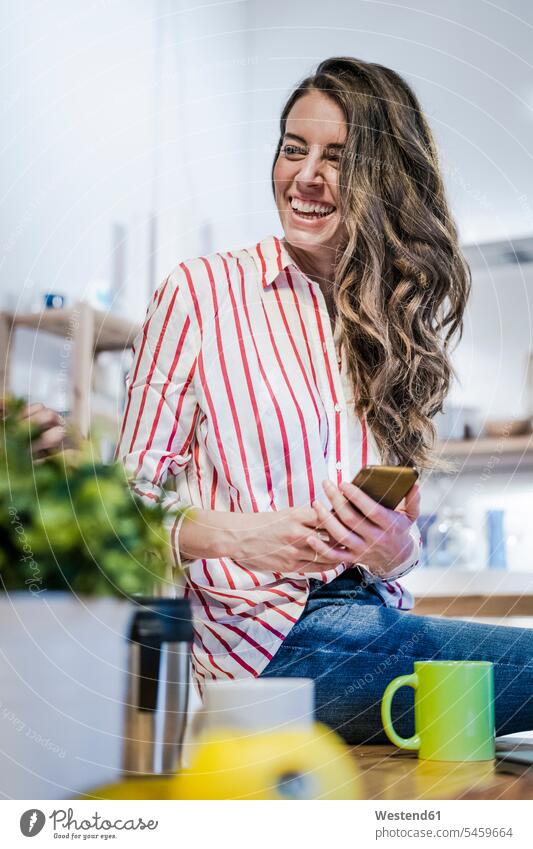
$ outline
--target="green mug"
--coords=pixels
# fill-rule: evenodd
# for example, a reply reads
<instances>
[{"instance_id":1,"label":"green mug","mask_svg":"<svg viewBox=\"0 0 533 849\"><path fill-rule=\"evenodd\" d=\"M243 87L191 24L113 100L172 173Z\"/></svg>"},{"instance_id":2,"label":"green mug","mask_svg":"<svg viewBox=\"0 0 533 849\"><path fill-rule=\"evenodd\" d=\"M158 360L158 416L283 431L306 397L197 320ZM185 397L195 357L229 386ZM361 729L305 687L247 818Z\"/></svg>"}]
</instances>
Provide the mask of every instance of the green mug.
<instances>
[{"instance_id":1,"label":"green mug","mask_svg":"<svg viewBox=\"0 0 533 849\"><path fill-rule=\"evenodd\" d=\"M386 688L382 699L381 712L383 725L388 738L400 748L417 750L420 758L439 761L482 761L494 758L495 750L493 663L482 661L429 661L414 662L415 673L394 678ZM396 732L391 721L391 707L394 693L403 686L409 686L415 689L415 734L409 738L402 738Z\"/></svg>"}]
</instances>

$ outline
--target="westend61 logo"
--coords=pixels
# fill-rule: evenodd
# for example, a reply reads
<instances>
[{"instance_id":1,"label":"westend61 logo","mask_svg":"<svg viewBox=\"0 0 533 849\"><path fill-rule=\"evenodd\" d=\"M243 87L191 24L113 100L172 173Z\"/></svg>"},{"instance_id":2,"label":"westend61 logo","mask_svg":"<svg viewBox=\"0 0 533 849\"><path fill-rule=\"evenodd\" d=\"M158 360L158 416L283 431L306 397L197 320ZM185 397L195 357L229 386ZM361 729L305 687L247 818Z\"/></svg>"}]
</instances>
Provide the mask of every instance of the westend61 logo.
<instances>
[{"instance_id":1,"label":"westend61 logo","mask_svg":"<svg viewBox=\"0 0 533 849\"><path fill-rule=\"evenodd\" d=\"M52 822L54 837L77 839L88 836L109 839L117 837L117 832L128 831L155 831L158 826L158 820L151 820L144 821L142 817L112 820L101 816L96 812L88 818L75 818L73 809L56 809L47 817ZM32 837L40 833L46 822L46 815L40 809L29 809L22 814L20 821L20 828L23 835L27 837Z\"/></svg>"}]
</instances>

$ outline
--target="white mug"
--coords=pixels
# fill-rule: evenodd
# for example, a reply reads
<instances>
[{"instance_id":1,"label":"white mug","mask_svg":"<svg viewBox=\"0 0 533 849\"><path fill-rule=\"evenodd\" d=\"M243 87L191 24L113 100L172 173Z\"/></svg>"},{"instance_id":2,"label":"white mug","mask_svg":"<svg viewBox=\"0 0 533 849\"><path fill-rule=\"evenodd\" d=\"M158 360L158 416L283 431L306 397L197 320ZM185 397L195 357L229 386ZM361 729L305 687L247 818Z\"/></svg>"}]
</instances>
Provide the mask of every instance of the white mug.
<instances>
[{"instance_id":1,"label":"white mug","mask_svg":"<svg viewBox=\"0 0 533 849\"><path fill-rule=\"evenodd\" d=\"M222 727L253 731L283 731L309 729L314 721L314 681L310 678L254 678L229 681L218 681L206 682L203 686L203 707L198 716L199 729Z\"/></svg>"}]
</instances>

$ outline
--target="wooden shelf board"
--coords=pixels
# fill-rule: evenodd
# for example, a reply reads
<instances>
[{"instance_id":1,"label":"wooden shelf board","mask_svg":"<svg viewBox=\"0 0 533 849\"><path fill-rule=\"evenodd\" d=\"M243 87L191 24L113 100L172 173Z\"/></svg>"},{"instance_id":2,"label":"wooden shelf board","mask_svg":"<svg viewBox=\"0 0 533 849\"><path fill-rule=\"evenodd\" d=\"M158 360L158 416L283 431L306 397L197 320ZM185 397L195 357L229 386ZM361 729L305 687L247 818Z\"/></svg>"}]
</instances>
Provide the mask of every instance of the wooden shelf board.
<instances>
[{"instance_id":1,"label":"wooden shelf board","mask_svg":"<svg viewBox=\"0 0 533 849\"><path fill-rule=\"evenodd\" d=\"M500 595L526 595L533 596L533 569L520 571L501 569L470 569L451 567L449 569L429 566L415 569L401 579L401 583L409 589L416 597L474 596L481 595L485 596Z\"/></svg>"},{"instance_id":2,"label":"wooden shelf board","mask_svg":"<svg viewBox=\"0 0 533 849\"><path fill-rule=\"evenodd\" d=\"M441 442L437 444L437 449L443 456L450 457L487 456L493 454L519 454L533 451L533 434L527 434L522 436L494 438L483 437L478 439Z\"/></svg>"},{"instance_id":3,"label":"wooden shelf board","mask_svg":"<svg viewBox=\"0 0 533 849\"><path fill-rule=\"evenodd\" d=\"M440 596L423 596L415 601L415 605L413 609L416 614L429 616L437 615L455 618L464 617L487 617L491 618L510 617L533 617L533 597L527 594L521 595L504 594L500 595L478 595Z\"/></svg>"},{"instance_id":4,"label":"wooden shelf board","mask_svg":"<svg viewBox=\"0 0 533 849\"><path fill-rule=\"evenodd\" d=\"M140 328L139 324L116 315L94 309L94 349L96 353L103 351L119 351L131 347L132 343ZM14 328L24 327L46 332L63 337L73 336L76 332L79 313L77 307L55 310L44 310L39 313L16 314L4 313L4 315Z\"/></svg>"},{"instance_id":5,"label":"wooden shelf board","mask_svg":"<svg viewBox=\"0 0 533 849\"><path fill-rule=\"evenodd\" d=\"M95 350L98 351L122 350L131 346L140 329L140 324L128 320L116 315L106 313L99 311L95 311Z\"/></svg>"},{"instance_id":6,"label":"wooden shelf board","mask_svg":"<svg viewBox=\"0 0 533 849\"><path fill-rule=\"evenodd\" d=\"M473 440L450 441L437 443L436 450L437 455L455 465L451 472L455 474L471 472L487 468L491 473L508 471L533 469L533 433L521 436L494 438L481 438Z\"/></svg>"},{"instance_id":7,"label":"wooden shelf board","mask_svg":"<svg viewBox=\"0 0 533 849\"><path fill-rule=\"evenodd\" d=\"M455 617L533 617L533 570L522 572L490 569L470 570L451 568L426 567L412 571L400 582L411 591L415 599L414 612L423 615L439 615Z\"/></svg>"}]
</instances>

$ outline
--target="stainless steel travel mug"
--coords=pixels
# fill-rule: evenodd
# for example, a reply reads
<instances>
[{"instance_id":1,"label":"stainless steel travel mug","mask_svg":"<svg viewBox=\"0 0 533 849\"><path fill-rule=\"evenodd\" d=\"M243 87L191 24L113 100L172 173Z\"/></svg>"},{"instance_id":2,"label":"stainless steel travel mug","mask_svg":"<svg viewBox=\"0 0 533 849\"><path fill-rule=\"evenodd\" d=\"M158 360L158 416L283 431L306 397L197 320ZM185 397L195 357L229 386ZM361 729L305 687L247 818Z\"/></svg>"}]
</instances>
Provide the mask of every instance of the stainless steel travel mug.
<instances>
[{"instance_id":1,"label":"stainless steel travel mug","mask_svg":"<svg viewBox=\"0 0 533 849\"><path fill-rule=\"evenodd\" d=\"M134 615L130 635L130 649L127 702L124 729L124 747L123 770L126 775L170 774L180 767L184 736L186 728L190 681L190 644L192 640L192 625L189 601L184 599L150 598L146 599L134 599L138 609Z\"/></svg>"}]
</instances>

